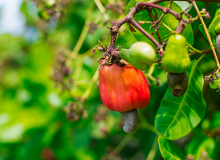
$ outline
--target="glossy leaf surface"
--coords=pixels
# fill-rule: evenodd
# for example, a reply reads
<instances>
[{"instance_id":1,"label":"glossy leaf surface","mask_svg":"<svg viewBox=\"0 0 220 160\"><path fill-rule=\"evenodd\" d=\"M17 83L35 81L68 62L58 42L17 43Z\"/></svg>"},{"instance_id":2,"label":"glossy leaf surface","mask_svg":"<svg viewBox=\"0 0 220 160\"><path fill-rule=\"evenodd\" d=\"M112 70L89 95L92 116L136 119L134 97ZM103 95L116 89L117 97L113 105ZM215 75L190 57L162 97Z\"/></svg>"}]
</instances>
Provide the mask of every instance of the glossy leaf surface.
<instances>
[{"instance_id":1,"label":"glossy leaf surface","mask_svg":"<svg viewBox=\"0 0 220 160\"><path fill-rule=\"evenodd\" d=\"M171 141L169 141L165 138L162 136L161 135L158 139L159 147L160 150L162 155L165 160L183 160L184 158L184 156L182 152L178 146Z\"/></svg>"},{"instance_id":2,"label":"glossy leaf surface","mask_svg":"<svg viewBox=\"0 0 220 160\"><path fill-rule=\"evenodd\" d=\"M203 76L201 72L197 66L197 61L194 61L191 63L190 70L187 72L189 80L189 84L188 88L186 92L183 96L179 97L174 97L172 94L172 88L169 87L166 92L161 102L160 107L156 115L155 122L157 131L162 134L168 139L173 140L178 139L188 134L191 130L197 126L203 117L205 113L205 109L206 105L204 101L202 92L204 80L203 81Z\"/></svg>"}]
</instances>

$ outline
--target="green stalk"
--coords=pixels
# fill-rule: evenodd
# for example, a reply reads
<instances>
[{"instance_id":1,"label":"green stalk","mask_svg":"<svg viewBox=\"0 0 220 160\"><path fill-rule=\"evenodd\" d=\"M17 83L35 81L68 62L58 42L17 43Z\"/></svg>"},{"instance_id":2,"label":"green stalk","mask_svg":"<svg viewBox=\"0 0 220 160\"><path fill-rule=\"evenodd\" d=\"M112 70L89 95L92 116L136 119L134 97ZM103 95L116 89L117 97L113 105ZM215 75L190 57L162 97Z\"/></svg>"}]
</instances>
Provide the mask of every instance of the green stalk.
<instances>
[{"instance_id":1,"label":"green stalk","mask_svg":"<svg viewBox=\"0 0 220 160\"><path fill-rule=\"evenodd\" d=\"M130 60L129 59L130 49L121 49L119 54L120 58L124 59L126 61Z\"/></svg>"}]
</instances>

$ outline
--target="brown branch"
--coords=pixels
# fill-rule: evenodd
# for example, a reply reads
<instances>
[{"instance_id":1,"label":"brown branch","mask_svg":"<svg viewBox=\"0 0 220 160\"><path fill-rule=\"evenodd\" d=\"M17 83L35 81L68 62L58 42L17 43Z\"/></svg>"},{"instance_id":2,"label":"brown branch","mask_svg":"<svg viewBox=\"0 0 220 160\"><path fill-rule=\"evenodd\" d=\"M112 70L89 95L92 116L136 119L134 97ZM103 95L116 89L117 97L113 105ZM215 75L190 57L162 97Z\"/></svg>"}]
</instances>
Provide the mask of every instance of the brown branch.
<instances>
[{"instance_id":1,"label":"brown branch","mask_svg":"<svg viewBox=\"0 0 220 160\"><path fill-rule=\"evenodd\" d=\"M181 34L187 25L187 23L185 23L185 22L182 18L179 22L179 24L176 29L175 31L177 34Z\"/></svg>"},{"instance_id":2,"label":"brown branch","mask_svg":"<svg viewBox=\"0 0 220 160\"><path fill-rule=\"evenodd\" d=\"M115 51L115 44L117 39L117 35L120 27L126 22L131 24L141 32L149 39L154 43L157 48L158 51L161 50L162 45L141 27L134 19L134 15L141 10L145 9L149 11L153 8L159 9L159 10L163 11L164 14L170 13L171 14L178 20L179 20L179 24L175 31L180 34L181 34L183 30L186 26L187 24L192 22L192 18L187 21L182 19L182 14L184 13L178 13L174 11L170 8L171 7L166 8L158 5L156 4L165 1L169 1L167 0L150 0L152 1L144 2L140 2L136 3L135 7L131 8L128 14L122 19L115 23L113 27L110 28L111 32L111 41L107 52L110 54ZM206 2L216 2L220 0L201 0L199 1ZM187 0L185 1L192 2L192 0L191 0ZM118 55L116 54L115 54L113 55Z\"/></svg>"},{"instance_id":3,"label":"brown branch","mask_svg":"<svg viewBox=\"0 0 220 160\"><path fill-rule=\"evenodd\" d=\"M156 40L141 27L134 19L134 15L141 10L146 9L146 10L150 10L153 8L159 9L159 10L163 11L164 14L170 13L171 14L177 19L180 20L182 19L182 15L181 14L174 11L170 8L167 8L153 4L153 1L148 1L150 2L140 2L135 5L135 7L131 8L128 14L122 19L115 23L113 27L110 28L111 32L111 40L110 44L108 48L108 53L110 53L114 51L115 49L115 44L117 39L117 35L120 27L125 23L130 23L141 32L154 43L158 50L160 50L161 46L161 44L156 41L158 40Z\"/></svg>"},{"instance_id":4,"label":"brown branch","mask_svg":"<svg viewBox=\"0 0 220 160\"><path fill-rule=\"evenodd\" d=\"M135 18L131 19L129 23L130 23L141 32L153 42L157 49L158 50L159 50L161 46L160 43L158 43L156 39L155 39L141 27L134 19Z\"/></svg>"},{"instance_id":5,"label":"brown branch","mask_svg":"<svg viewBox=\"0 0 220 160\"><path fill-rule=\"evenodd\" d=\"M212 49L208 49L206 50L202 50L200 53L195 51L190 53L189 56L191 56L197 54L203 54L207 53L207 54L212 52Z\"/></svg>"},{"instance_id":6,"label":"brown branch","mask_svg":"<svg viewBox=\"0 0 220 160\"><path fill-rule=\"evenodd\" d=\"M166 8L152 3L146 2L141 2L137 3L135 7L139 10L142 10L148 8L154 8L158 9L162 11L166 14L169 13L173 15L176 19L180 20L182 17L182 15L181 14L174 11L170 8Z\"/></svg>"},{"instance_id":7,"label":"brown branch","mask_svg":"<svg viewBox=\"0 0 220 160\"><path fill-rule=\"evenodd\" d=\"M158 31L156 27L156 26L155 24L154 28L158 38L160 44L162 44L163 43ZM152 10L148 11L148 12L152 22L154 21L153 16ZM158 18L159 17L155 16L155 22L157 22ZM156 12L155 10L155 14L156 16ZM159 18L159 20L160 20L160 19Z\"/></svg>"},{"instance_id":8,"label":"brown branch","mask_svg":"<svg viewBox=\"0 0 220 160\"><path fill-rule=\"evenodd\" d=\"M207 3L219 3L219 0L196 0L202 2L209 4ZM157 4L161 2L167 1L171 1L169 0L152 0L148 2L151 3ZM174 0L177 1L185 1L183 0ZM188 0L184 0L187 1L188 3Z\"/></svg>"},{"instance_id":9,"label":"brown branch","mask_svg":"<svg viewBox=\"0 0 220 160\"><path fill-rule=\"evenodd\" d=\"M213 53L213 55L215 59L218 70L220 70L220 65L216 52L210 36L208 30L204 21L202 17L196 4L195 0L191 0L191 2L195 9L199 17L205 32L207 37Z\"/></svg>"}]
</instances>

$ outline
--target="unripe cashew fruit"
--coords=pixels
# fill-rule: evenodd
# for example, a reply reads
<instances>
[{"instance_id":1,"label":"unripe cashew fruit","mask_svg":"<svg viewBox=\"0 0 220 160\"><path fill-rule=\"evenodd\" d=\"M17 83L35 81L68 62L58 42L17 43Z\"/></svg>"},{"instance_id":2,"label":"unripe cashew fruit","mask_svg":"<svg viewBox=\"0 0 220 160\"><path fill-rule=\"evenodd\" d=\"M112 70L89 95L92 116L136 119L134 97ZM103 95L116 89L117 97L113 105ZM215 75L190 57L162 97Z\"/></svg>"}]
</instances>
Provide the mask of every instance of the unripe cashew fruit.
<instances>
[{"instance_id":1,"label":"unripe cashew fruit","mask_svg":"<svg viewBox=\"0 0 220 160\"><path fill-rule=\"evenodd\" d=\"M166 48L164 54L162 58L162 65L165 71L171 73L182 73L187 70L190 66L190 59L186 46L186 38L180 34L174 34L169 37Z\"/></svg>"},{"instance_id":2,"label":"unripe cashew fruit","mask_svg":"<svg viewBox=\"0 0 220 160\"><path fill-rule=\"evenodd\" d=\"M149 43L143 42L137 42L131 45L130 49L121 49L120 52L120 57L125 60L132 65L133 65L134 68L143 70L147 70L151 64L152 65L154 62L156 57L156 53L154 49Z\"/></svg>"},{"instance_id":3,"label":"unripe cashew fruit","mask_svg":"<svg viewBox=\"0 0 220 160\"><path fill-rule=\"evenodd\" d=\"M176 73L168 73L167 78L168 85L172 88L172 94L177 97L179 97L183 95L186 91L188 87L188 77L186 72L184 72L180 74Z\"/></svg>"}]
</instances>

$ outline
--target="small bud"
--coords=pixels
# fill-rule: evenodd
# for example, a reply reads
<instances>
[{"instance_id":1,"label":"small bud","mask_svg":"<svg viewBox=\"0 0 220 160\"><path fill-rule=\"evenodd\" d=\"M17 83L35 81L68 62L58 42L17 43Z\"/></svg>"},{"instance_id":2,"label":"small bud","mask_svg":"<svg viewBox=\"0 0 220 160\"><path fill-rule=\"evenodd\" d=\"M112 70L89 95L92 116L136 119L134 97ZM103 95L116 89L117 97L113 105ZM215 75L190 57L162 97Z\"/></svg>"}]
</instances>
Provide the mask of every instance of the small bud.
<instances>
[{"instance_id":1,"label":"small bud","mask_svg":"<svg viewBox=\"0 0 220 160\"><path fill-rule=\"evenodd\" d=\"M88 118L88 116L87 112L85 113L83 113L82 118L84 119Z\"/></svg>"},{"instance_id":2,"label":"small bud","mask_svg":"<svg viewBox=\"0 0 220 160\"><path fill-rule=\"evenodd\" d=\"M138 25L141 25L145 23L142 21L137 22L140 24Z\"/></svg>"},{"instance_id":3,"label":"small bud","mask_svg":"<svg viewBox=\"0 0 220 160\"><path fill-rule=\"evenodd\" d=\"M78 121L79 120L79 116L77 115L76 114L73 118L74 121Z\"/></svg>"},{"instance_id":4,"label":"small bud","mask_svg":"<svg viewBox=\"0 0 220 160\"><path fill-rule=\"evenodd\" d=\"M206 12L206 9L204 8L203 7L202 11Z\"/></svg>"},{"instance_id":5,"label":"small bud","mask_svg":"<svg viewBox=\"0 0 220 160\"><path fill-rule=\"evenodd\" d=\"M205 16L206 18L210 18L210 16L209 12L206 12Z\"/></svg>"}]
</instances>

